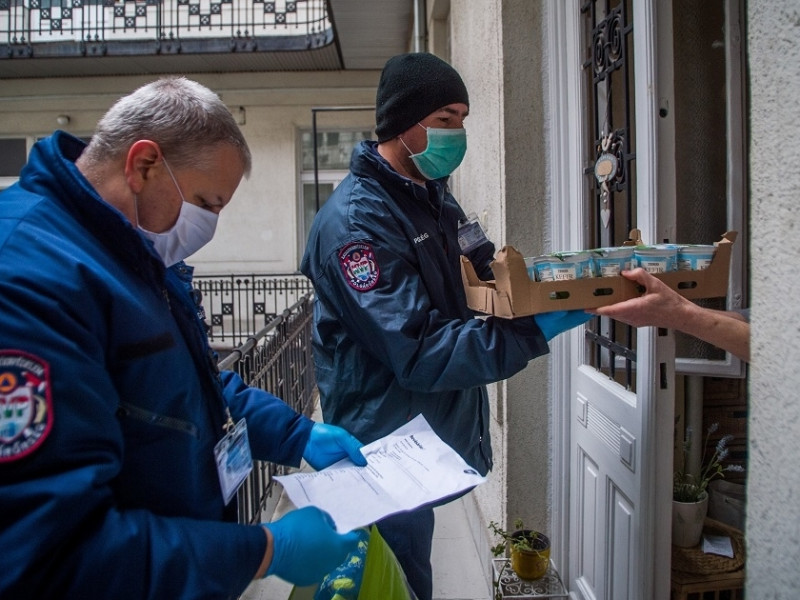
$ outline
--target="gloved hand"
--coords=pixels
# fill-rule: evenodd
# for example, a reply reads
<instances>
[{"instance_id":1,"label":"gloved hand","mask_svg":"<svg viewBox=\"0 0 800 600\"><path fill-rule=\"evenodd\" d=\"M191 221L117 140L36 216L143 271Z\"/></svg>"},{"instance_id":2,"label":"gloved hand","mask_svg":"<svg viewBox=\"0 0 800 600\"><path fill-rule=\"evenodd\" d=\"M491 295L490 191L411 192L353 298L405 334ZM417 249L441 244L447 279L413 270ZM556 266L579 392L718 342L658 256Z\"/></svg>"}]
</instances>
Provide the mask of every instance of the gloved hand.
<instances>
[{"instance_id":1,"label":"gloved hand","mask_svg":"<svg viewBox=\"0 0 800 600\"><path fill-rule=\"evenodd\" d=\"M568 311L556 311L538 314L534 315L534 320L539 327L546 340L549 341L558 334L582 324L589 320L594 316L582 310L570 310Z\"/></svg>"},{"instance_id":2,"label":"gloved hand","mask_svg":"<svg viewBox=\"0 0 800 600\"><path fill-rule=\"evenodd\" d=\"M340 534L336 532L334 523L329 514L315 507L309 506L288 513L277 521L261 524L272 533L273 557L264 576L275 575L288 582L300 586L307 586L319 582L345 560L347 556L357 548L360 537L356 531Z\"/></svg>"},{"instance_id":3,"label":"gloved hand","mask_svg":"<svg viewBox=\"0 0 800 600\"><path fill-rule=\"evenodd\" d=\"M332 425L321 423L314 423L309 439L303 453L303 457L316 471L331 465L343 458L348 457L358 466L364 466L368 463L360 451L363 444L342 428Z\"/></svg>"}]
</instances>

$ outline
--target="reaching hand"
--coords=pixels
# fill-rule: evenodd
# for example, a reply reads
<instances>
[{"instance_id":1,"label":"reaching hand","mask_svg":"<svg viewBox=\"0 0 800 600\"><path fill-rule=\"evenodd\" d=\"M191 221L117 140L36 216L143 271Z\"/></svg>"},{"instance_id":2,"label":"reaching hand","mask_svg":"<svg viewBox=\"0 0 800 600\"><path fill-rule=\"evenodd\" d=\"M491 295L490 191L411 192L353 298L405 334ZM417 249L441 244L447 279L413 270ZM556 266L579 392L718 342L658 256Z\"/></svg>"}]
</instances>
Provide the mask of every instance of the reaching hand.
<instances>
[{"instance_id":1,"label":"reaching hand","mask_svg":"<svg viewBox=\"0 0 800 600\"><path fill-rule=\"evenodd\" d=\"M315 507L308 506L288 513L280 519L274 522L262 524L272 535L273 556L265 575L275 575L288 582L300 586L306 586L319 582L345 560L348 555L356 549L360 538L356 531L340 534L336 532L334 523L329 514Z\"/></svg>"},{"instance_id":2,"label":"reaching hand","mask_svg":"<svg viewBox=\"0 0 800 600\"><path fill-rule=\"evenodd\" d=\"M534 316L535 320L546 340L549 341L554 337L559 334L582 324L592 318L592 315L582 310L571 310L569 311L556 311L538 314Z\"/></svg>"},{"instance_id":3,"label":"reaching hand","mask_svg":"<svg viewBox=\"0 0 800 600\"><path fill-rule=\"evenodd\" d=\"M642 296L592 310L593 314L610 317L634 327L653 326L679 330L681 322L686 319L684 311L693 308L692 303L642 268L637 268L630 271L623 271L621 275L645 287L645 292Z\"/></svg>"},{"instance_id":4,"label":"reaching hand","mask_svg":"<svg viewBox=\"0 0 800 600\"><path fill-rule=\"evenodd\" d=\"M320 423L315 423L312 428L310 436L302 457L316 470L322 469L348 456L357 466L364 466L368 463L360 451L362 444L350 434L342 428L332 425Z\"/></svg>"}]
</instances>

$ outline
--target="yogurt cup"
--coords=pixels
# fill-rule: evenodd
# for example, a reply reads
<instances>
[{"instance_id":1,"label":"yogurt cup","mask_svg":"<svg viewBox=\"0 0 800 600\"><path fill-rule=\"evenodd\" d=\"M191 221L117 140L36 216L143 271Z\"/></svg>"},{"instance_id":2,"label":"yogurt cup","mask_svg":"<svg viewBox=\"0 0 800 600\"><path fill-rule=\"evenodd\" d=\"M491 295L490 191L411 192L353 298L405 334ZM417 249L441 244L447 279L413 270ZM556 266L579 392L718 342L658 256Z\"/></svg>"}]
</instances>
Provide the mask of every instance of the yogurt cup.
<instances>
[{"instance_id":1,"label":"yogurt cup","mask_svg":"<svg viewBox=\"0 0 800 600\"><path fill-rule=\"evenodd\" d=\"M650 273L663 273L677 270L677 255L679 246L674 244L660 244L652 246L636 246L634 249L634 266L641 267Z\"/></svg>"},{"instance_id":2,"label":"yogurt cup","mask_svg":"<svg viewBox=\"0 0 800 600\"><path fill-rule=\"evenodd\" d=\"M585 251L573 252L555 253L551 255L551 265L553 280L557 281L577 279L590 278L594 276L591 252Z\"/></svg>"},{"instance_id":3,"label":"yogurt cup","mask_svg":"<svg viewBox=\"0 0 800 600\"><path fill-rule=\"evenodd\" d=\"M618 276L622 270L629 270L633 268L634 254L634 248L631 246L624 246L620 247L616 247L598 248L591 251L595 275L601 277L609 277Z\"/></svg>"},{"instance_id":4,"label":"yogurt cup","mask_svg":"<svg viewBox=\"0 0 800 600\"><path fill-rule=\"evenodd\" d=\"M708 268L712 261L716 251L716 246L712 245L684 245L679 248L677 258L677 268L680 270L702 270Z\"/></svg>"},{"instance_id":5,"label":"yogurt cup","mask_svg":"<svg viewBox=\"0 0 800 600\"><path fill-rule=\"evenodd\" d=\"M530 279L533 281L553 281L553 275L551 265L552 256L543 255L545 256L529 257L524 259Z\"/></svg>"}]
</instances>

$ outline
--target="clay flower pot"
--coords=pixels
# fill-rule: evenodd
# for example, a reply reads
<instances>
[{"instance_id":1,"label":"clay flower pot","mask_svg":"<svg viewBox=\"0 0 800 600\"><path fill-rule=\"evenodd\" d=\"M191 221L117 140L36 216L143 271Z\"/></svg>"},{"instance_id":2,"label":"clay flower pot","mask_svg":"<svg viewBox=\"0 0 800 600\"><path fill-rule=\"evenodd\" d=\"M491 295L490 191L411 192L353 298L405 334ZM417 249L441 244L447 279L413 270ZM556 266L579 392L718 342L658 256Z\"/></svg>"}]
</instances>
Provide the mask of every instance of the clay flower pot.
<instances>
[{"instance_id":1,"label":"clay flower pot","mask_svg":"<svg viewBox=\"0 0 800 600\"><path fill-rule=\"evenodd\" d=\"M531 530L519 530L512 533L511 556L511 565L513 570L520 578L531 580L541 578L547 570L549 564L550 550L550 539L542 533ZM524 537L528 539L533 550L520 549L514 545L513 540Z\"/></svg>"}]
</instances>

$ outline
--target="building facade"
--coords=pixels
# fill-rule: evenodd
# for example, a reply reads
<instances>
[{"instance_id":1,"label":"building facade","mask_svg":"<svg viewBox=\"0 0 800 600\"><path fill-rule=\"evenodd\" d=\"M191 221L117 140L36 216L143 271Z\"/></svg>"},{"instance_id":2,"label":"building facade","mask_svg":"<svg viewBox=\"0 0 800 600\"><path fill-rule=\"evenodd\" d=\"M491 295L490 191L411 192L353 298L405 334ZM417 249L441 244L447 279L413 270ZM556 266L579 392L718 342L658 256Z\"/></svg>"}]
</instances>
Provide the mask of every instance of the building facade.
<instances>
[{"instance_id":1,"label":"building facade","mask_svg":"<svg viewBox=\"0 0 800 600\"><path fill-rule=\"evenodd\" d=\"M218 58L212 69L193 68L191 58L170 57L186 74L217 91L237 117L253 151L253 171L222 216L215 240L191 259L200 273L295 273L314 209L345 173L348 147L372 133L374 94L384 57L369 49L374 37L384 41L380 53L427 49L452 62L470 90L469 153L453 177L453 191L468 213L475 212L497 247L512 245L527 255L621 243L633 226L648 240L712 243L726 230L737 230L727 308L752 307L752 358L750 366L671 332L626 329L601 320L553 340L550 355L536 360L517 376L491 386L495 468L489 480L471 495L468 526L485 557L487 583L491 580L488 521L512 522L517 516L550 534L554 562L575 599L662 599L670 597L670 501L677 426L702 423L702 413L710 411L708 387L734 381L746 418L741 459L747 470L747 597L790 598L798 583L800 505L793 499L799 483L791 468L800 453L792 442L800 413L795 322L800 311L791 294L800 283L795 266L800 253L792 242L800 177L793 168L798 130L797 97L800 92L798 8L793 0L726 0L710 4L701 0L520 0L387 2L385 8L403 6L405 17L352 26L343 15L358 2L328 1L336 25L366 39L358 53L341 44L339 53L354 57L336 67L245 70L242 64ZM151 67L138 73L37 76L37 59L28 59L25 73L16 58L0 60L0 136L11 153L58 127L87 138L98 118L116 98L158 75ZM606 192L592 171L605 140L618 160L618 175ZM9 161L0 188L15 180Z\"/></svg>"}]
</instances>

